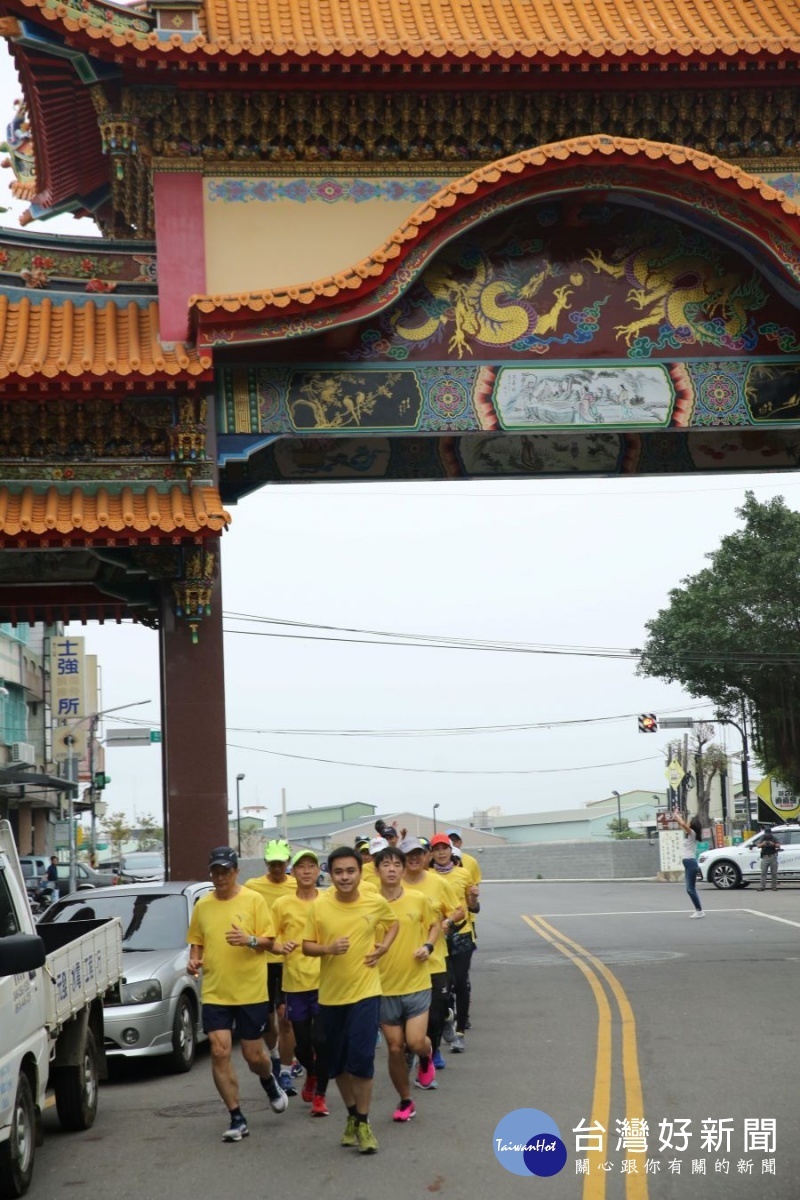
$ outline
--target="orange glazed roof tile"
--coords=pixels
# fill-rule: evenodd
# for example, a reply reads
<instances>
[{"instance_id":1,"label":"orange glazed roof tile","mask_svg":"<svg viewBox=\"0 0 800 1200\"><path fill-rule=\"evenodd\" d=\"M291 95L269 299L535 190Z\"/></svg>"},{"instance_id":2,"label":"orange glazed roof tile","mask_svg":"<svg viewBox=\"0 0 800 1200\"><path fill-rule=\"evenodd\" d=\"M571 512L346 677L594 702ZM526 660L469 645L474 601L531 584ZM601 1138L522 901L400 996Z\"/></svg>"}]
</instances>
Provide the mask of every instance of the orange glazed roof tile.
<instances>
[{"instance_id":1,"label":"orange glazed roof tile","mask_svg":"<svg viewBox=\"0 0 800 1200\"><path fill-rule=\"evenodd\" d=\"M71 300L51 299L46 296L35 301L25 296L13 303L6 294L0 293L0 380L14 376L29 377L39 375L50 378L64 374L69 376L198 375L210 369L211 359L180 343L169 349L161 345L158 336L158 305L154 300L144 307L131 300L125 304L109 300L104 304L91 300L78 304Z\"/></svg>"},{"instance_id":2,"label":"orange glazed roof tile","mask_svg":"<svg viewBox=\"0 0 800 1200\"><path fill-rule=\"evenodd\" d=\"M384 274L408 244L418 238L424 227L433 222L462 198L474 195L483 185L495 183L505 175L517 175L528 168L576 157L620 154L649 163L662 159L731 181L744 191L755 193L784 213L793 216L800 214L800 206L759 177L716 157L682 146L602 135L595 135L551 144L517 154L479 168L466 176L447 184L420 206L398 230L372 254L346 270L311 282L256 292L225 295L195 295L188 302L201 313L250 311L261 312L269 308L282 309L293 304L310 305L324 297L332 300L341 293L356 291Z\"/></svg>"},{"instance_id":3,"label":"orange glazed roof tile","mask_svg":"<svg viewBox=\"0 0 800 1200\"><path fill-rule=\"evenodd\" d=\"M29 533L37 535L57 534L70 535L78 539L83 535L111 536L121 534L143 534L183 532L220 531L230 523L231 517L223 508L218 490L211 487L195 487L187 489L175 484L166 492L160 492L152 485L140 493L124 486L117 494L102 487L91 493L78 487L62 493L54 485L39 493L29 486L13 492L8 486L0 486L0 538Z\"/></svg>"},{"instance_id":4,"label":"orange glazed roof tile","mask_svg":"<svg viewBox=\"0 0 800 1200\"><path fill-rule=\"evenodd\" d=\"M568 56L692 56L775 54L800 51L800 8L796 0L581 0L570 4L565 0L206 0L200 15L202 34L192 37L146 30L145 9L120 16L120 6L105 7L89 0L19 0L25 7L38 8L46 19L62 23L68 30L139 51L182 52L195 55L318 57L364 57L553 58Z\"/></svg>"}]
</instances>

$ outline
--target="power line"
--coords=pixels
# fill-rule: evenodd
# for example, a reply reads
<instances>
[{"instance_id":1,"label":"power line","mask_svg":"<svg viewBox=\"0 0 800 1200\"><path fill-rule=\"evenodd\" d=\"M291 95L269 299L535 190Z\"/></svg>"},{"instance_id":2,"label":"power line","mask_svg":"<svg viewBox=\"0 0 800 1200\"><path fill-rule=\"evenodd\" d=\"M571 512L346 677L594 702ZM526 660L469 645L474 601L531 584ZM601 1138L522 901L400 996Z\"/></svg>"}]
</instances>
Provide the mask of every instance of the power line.
<instances>
[{"instance_id":1,"label":"power line","mask_svg":"<svg viewBox=\"0 0 800 1200\"><path fill-rule=\"evenodd\" d=\"M622 714L596 717L565 719L523 723L509 723L505 725L384 729L366 728L358 729L278 728L227 727L227 732L275 736L315 736L401 738L470 736L476 735L538 731L634 720L639 713ZM679 709L659 709L659 713L666 716L679 712L691 711L708 706L704 704L684 705Z\"/></svg>"},{"instance_id":2,"label":"power line","mask_svg":"<svg viewBox=\"0 0 800 1200\"><path fill-rule=\"evenodd\" d=\"M407 648L460 650L467 650L500 653L517 653L623 659L633 661L638 657L630 652L620 653L606 653L589 650L560 650L519 646L482 645L441 641L424 642L420 640L412 640L408 641L373 638L334 637L327 635L282 634L273 632L224 629L225 634L299 641L309 641L359 645L383 645ZM410 637L413 635L398 635Z\"/></svg>"},{"instance_id":3,"label":"power line","mask_svg":"<svg viewBox=\"0 0 800 1200\"><path fill-rule=\"evenodd\" d=\"M550 730L632 720L638 717L638 712L594 717L544 720L536 722L524 722L482 726L436 727L382 729L373 728L337 729L315 728L270 728L226 726L226 733L241 733L263 736L276 736L382 738L417 738L469 736ZM666 716L707 707L706 701L698 704L686 704L677 709L666 709L659 707L659 713ZM119 721L129 725L147 727L151 726L153 722L141 718L119 717Z\"/></svg>"},{"instance_id":4,"label":"power line","mask_svg":"<svg viewBox=\"0 0 800 1200\"><path fill-rule=\"evenodd\" d=\"M542 644L365 629L294 621L282 618L270 618L250 614L224 613L225 619L262 625L276 625L283 628L301 629L303 633L282 633L225 628L227 634L350 644L377 645L555 656L586 657L637 662L644 653L639 649L561 644ZM674 654L665 654L663 658L689 665L735 665L741 667L800 666L800 655L776 651L770 652L739 650L684 650ZM331 633L363 636L334 637ZM321 630L325 633L306 633L307 630Z\"/></svg>"},{"instance_id":5,"label":"power line","mask_svg":"<svg viewBox=\"0 0 800 1200\"><path fill-rule=\"evenodd\" d=\"M417 773L451 775L532 775L573 772L600 769L663 759L663 755L651 755L643 758L600 764L592 764L583 766L510 770L465 770L434 768L418 768L377 764L366 764L276 751L227 743L228 748L303 761L307 761L354 768L411 773Z\"/></svg>"}]
</instances>

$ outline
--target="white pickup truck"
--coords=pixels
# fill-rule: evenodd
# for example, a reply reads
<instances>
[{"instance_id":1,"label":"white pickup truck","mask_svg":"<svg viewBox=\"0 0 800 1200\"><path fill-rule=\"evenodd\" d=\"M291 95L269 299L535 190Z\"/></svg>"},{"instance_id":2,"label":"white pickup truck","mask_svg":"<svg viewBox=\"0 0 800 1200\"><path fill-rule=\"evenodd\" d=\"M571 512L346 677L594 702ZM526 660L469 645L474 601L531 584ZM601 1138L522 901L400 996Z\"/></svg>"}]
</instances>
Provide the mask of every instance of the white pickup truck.
<instances>
[{"instance_id":1,"label":"white pickup truck","mask_svg":"<svg viewBox=\"0 0 800 1200\"><path fill-rule=\"evenodd\" d=\"M97 1108L99 1078L105 1077L102 997L122 974L121 926L118 919L35 927L10 826L0 820L0 1199L15 1198L26 1193L32 1178L36 1145L41 1144L41 1116L48 1087L53 1088L60 1125L67 1130L86 1130L93 1124Z\"/></svg>"}]
</instances>

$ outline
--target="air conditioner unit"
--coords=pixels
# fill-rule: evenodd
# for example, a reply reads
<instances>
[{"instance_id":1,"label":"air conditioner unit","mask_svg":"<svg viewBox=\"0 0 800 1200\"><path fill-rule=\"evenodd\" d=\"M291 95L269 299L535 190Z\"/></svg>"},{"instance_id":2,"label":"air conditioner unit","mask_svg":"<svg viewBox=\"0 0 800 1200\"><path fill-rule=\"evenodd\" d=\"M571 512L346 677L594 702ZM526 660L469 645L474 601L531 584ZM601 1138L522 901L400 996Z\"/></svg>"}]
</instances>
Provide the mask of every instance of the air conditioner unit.
<instances>
[{"instance_id":1,"label":"air conditioner unit","mask_svg":"<svg viewBox=\"0 0 800 1200\"><path fill-rule=\"evenodd\" d=\"M33 744L21 742L11 743L10 750L10 761L19 765L36 766L36 750Z\"/></svg>"}]
</instances>

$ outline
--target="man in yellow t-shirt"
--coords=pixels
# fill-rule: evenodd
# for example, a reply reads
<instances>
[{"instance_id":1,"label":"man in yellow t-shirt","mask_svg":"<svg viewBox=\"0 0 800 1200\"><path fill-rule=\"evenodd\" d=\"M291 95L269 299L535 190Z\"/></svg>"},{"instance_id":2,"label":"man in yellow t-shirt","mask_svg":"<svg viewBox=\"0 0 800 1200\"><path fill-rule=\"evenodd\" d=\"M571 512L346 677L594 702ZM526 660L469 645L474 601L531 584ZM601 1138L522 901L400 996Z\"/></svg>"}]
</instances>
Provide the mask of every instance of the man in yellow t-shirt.
<instances>
[{"instance_id":1,"label":"man in yellow t-shirt","mask_svg":"<svg viewBox=\"0 0 800 1200\"><path fill-rule=\"evenodd\" d=\"M202 974L203 1029L210 1041L214 1083L230 1114L230 1125L223 1135L223 1141L240 1141L249 1134L246 1120L240 1109L238 1080L232 1064L232 1035L235 1027L243 1056L251 1072L258 1076L275 1113L284 1112L288 1105L286 1095L274 1079L262 1036L267 1020L267 990L263 954L274 945L274 932L266 906L260 896L238 885L238 856L231 847L216 847L209 856L209 867L214 890L202 896L195 906L187 936L190 947L188 970L191 975Z\"/></svg>"},{"instance_id":2,"label":"man in yellow t-shirt","mask_svg":"<svg viewBox=\"0 0 800 1200\"><path fill-rule=\"evenodd\" d=\"M463 849L463 840L459 831L455 829L447 830L447 835L450 840L452 846L461 852L461 865L467 872L473 885L479 886L482 880L482 873L477 859Z\"/></svg>"},{"instance_id":3,"label":"man in yellow t-shirt","mask_svg":"<svg viewBox=\"0 0 800 1200\"><path fill-rule=\"evenodd\" d=\"M370 839L361 835L355 842L355 847L361 857L362 863L362 873L360 886L361 890L366 887L375 892L379 891L379 883L370 853Z\"/></svg>"},{"instance_id":4,"label":"man in yellow t-shirt","mask_svg":"<svg viewBox=\"0 0 800 1200\"><path fill-rule=\"evenodd\" d=\"M280 955L268 953L264 956L266 961L270 1015L265 1038L272 1060L273 1073L286 1094L293 1097L297 1094L291 1073L291 1067L294 1056L294 1036L291 1024L286 1016L282 977L283 960ZM270 912L277 899L296 893L296 880L287 873L291 852L288 842L283 839L275 839L267 843L264 854L267 873L245 882L245 887L254 890L263 897Z\"/></svg>"},{"instance_id":5,"label":"man in yellow t-shirt","mask_svg":"<svg viewBox=\"0 0 800 1200\"><path fill-rule=\"evenodd\" d=\"M429 964L440 930L440 923L432 901L421 892L404 888L405 853L390 845L375 857L383 898L388 902L399 924L398 934L381 963L380 972L383 995L381 1002L381 1028L387 1045L389 1074L400 1099L392 1117L395 1122L406 1122L416 1115L415 1103L411 1100L409 1067L405 1051L419 1058L416 1084L426 1090L436 1087L436 1072L432 1060L432 1046L427 1034L431 994L431 976Z\"/></svg>"},{"instance_id":6,"label":"man in yellow t-shirt","mask_svg":"<svg viewBox=\"0 0 800 1200\"><path fill-rule=\"evenodd\" d=\"M431 900L444 934L448 933L455 922L464 920L466 912L457 889L444 877L427 868L429 853L418 839L408 838L399 844L406 857L404 879L404 887L422 892ZM451 1009L452 996L448 965L448 952L446 939L443 935L434 943L434 951L428 962L431 978L431 1003L427 1033L432 1045L434 1067L442 1071L447 1065L441 1055L440 1048L443 1036L448 1037L447 1029L454 1031Z\"/></svg>"},{"instance_id":7,"label":"man in yellow t-shirt","mask_svg":"<svg viewBox=\"0 0 800 1200\"><path fill-rule=\"evenodd\" d=\"M328 856L333 894L316 899L310 908L303 940L303 953L321 959L319 1001L325 1027L331 1077L335 1079L349 1116L340 1144L358 1147L360 1153L374 1153L379 1147L368 1121L380 1011L381 979L375 965L386 953L397 935L398 924L388 903L378 893L360 892L361 858L355 849L340 846Z\"/></svg>"},{"instance_id":8,"label":"man in yellow t-shirt","mask_svg":"<svg viewBox=\"0 0 800 1200\"><path fill-rule=\"evenodd\" d=\"M286 1006L286 1017L291 1023L295 1040L295 1053L306 1074L301 1094L303 1101L312 1105L311 1117L323 1117L330 1114L325 1100L329 1076L327 1048L318 999L320 960L303 954L302 943L310 906L319 895L316 885L320 870L318 857L312 849L301 849L292 860L292 872L297 884L295 894L282 896L272 905L272 915L276 937L273 953L283 956L283 984Z\"/></svg>"},{"instance_id":9,"label":"man in yellow t-shirt","mask_svg":"<svg viewBox=\"0 0 800 1200\"><path fill-rule=\"evenodd\" d=\"M454 928L448 932L448 943L449 957L448 968L455 1000L455 1035L450 1047L452 1053L462 1053L466 1050L465 1034L469 1026L470 985L469 971L475 946L473 928L473 916L480 910L478 886L472 883L468 872L457 864L453 856L453 846L446 834L437 834L431 840L434 871L453 885L458 891L466 910L464 922L454 924Z\"/></svg>"},{"instance_id":10,"label":"man in yellow t-shirt","mask_svg":"<svg viewBox=\"0 0 800 1200\"><path fill-rule=\"evenodd\" d=\"M375 864L375 856L388 846L388 840L381 836L376 836L369 841L369 857L365 862L362 854L362 871L361 884L370 884L374 886L376 891L380 891L380 885Z\"/></svg>"}]
</instances>

